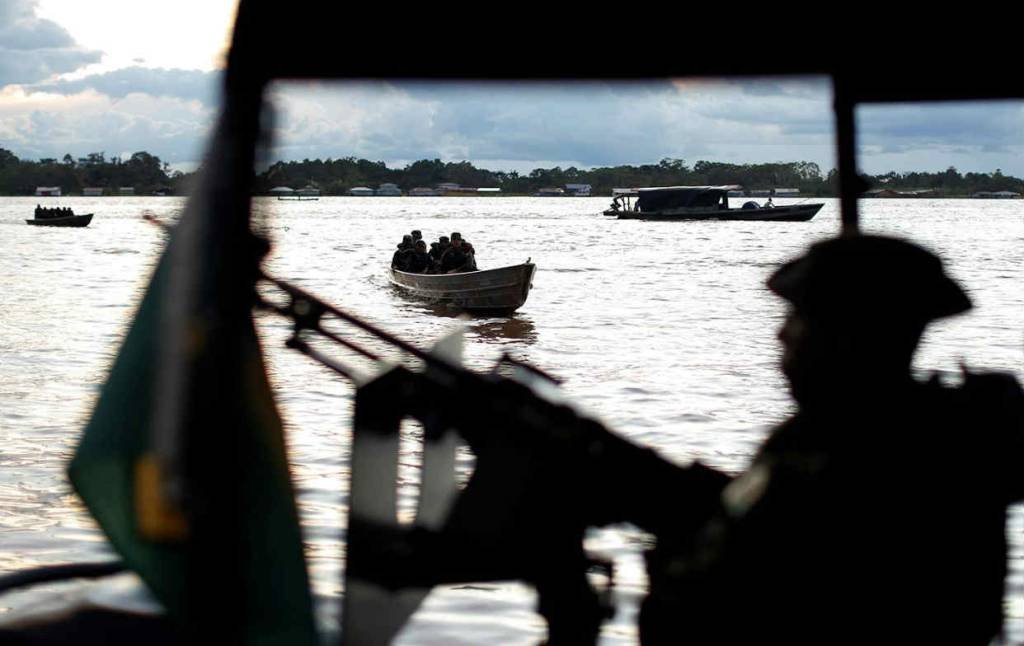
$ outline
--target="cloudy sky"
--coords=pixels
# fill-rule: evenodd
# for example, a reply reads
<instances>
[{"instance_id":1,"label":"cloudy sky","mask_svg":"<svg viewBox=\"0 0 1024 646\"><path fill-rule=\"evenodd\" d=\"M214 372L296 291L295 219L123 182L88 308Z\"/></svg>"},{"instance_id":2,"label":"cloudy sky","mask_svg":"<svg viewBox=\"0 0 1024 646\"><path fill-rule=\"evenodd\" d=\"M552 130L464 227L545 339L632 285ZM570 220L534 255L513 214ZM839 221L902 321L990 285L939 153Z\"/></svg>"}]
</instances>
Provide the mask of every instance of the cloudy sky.
<instances>
[{"instance_id":1,"label":"cloudy sky","mask_svg":"<svg viewBox=\"0 0 1024 646\"><path fill-rule=\"evenodd\" d=\"M275 85L268 94L276 115L273 159L294 159L356 156L398 164L418 159L469 160L482 167L525 171L542 166L582 167L656 162L665 157L740 163L803 160L817 162L825 172L834 165L830 85L824 79L776 80L705 83L671 81L622 84L578 83L520 85L389 83L316 83ZM25 159L104 152L110 157L145 150L182 169L195 167L218 107L220 74L234 13L234 0L177 0L173 3L142 0L1 0L0 5L0 146ZM860 110L862 167L866 172L941 170L952 165L963 171L1002 171L1024 177L1024 103L1004 103L874 107Z\"/></svg>"}]
</instances>

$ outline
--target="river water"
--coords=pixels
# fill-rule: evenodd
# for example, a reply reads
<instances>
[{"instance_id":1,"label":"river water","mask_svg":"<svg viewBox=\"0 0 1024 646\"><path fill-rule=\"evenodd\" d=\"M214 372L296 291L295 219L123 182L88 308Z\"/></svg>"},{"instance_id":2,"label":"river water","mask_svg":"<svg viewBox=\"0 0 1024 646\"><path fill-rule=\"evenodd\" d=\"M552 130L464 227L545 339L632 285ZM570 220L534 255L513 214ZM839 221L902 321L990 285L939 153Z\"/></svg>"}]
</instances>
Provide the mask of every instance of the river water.
<instances>
[{"instance_id":1,"label":"river water","mask_svg":"<svg viewBox=\"0 0 1024 646\"><path fill-rule=\"evenodd\" d=\"M838 201L833 200L809 223L705 222L650 223L602 218L607 198L501 198L325 198L307 203L256 199L255 211L274 244L268 270L423 346L458 326L465 327L467 364L485 370L505 351L564 378L568 397L621 433L682 463L697 458L731 472L741 471L768 430L793 410L778 364L776 333L785 307L763 287L769 272L812 242L838 232ZM37 198L0 198L0 574L29 566L108 557L104 540L69 489L64 470L164 242L161 232L139 218L145 210L172 222L185 204L180 198L50 198L46 203L97 214L86 230L26 227ZM862 202L864 230L910 237L943 255L950 273L967 287L976 305L974 312L932 325L917 358L916 369L955 376L961 364L1024 372L1024 200L876 200ZM271 380L285 421L311 571L324 625L336 623L340 579L352 386L283 346L288 326L262 315L257 321L267 353ZM533 260L538 268L529 300L514 317L462 321L405 298L388 285L383 271L400 236L417 227L429 239L458 230L475 245L481 269ZM532 611L532 591L516 584L435 590L401 637L405 643L536 643L544 625ZM592 532L587 546L616 558L620 613L603 629L603 643L634 643L634 609L645 585L637 533L621 527ZM1015 508L1010 519L1013 548L1007 632L1016 644L1024 639L1024 512ZM0 596L0 613L30 604L41 591Z\"/></svg>"}]
</instances>

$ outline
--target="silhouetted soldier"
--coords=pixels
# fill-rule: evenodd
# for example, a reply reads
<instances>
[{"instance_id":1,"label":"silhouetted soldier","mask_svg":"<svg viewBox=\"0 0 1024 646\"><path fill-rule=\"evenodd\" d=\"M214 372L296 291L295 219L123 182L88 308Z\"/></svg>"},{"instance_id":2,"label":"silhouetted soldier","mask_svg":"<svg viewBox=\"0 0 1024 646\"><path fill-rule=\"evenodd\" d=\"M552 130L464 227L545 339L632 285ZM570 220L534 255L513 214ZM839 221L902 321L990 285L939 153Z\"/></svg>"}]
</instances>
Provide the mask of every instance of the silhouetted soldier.
<instances>
[{"instance_id":1,"label":"silhouetted soldier","mask_svg":"<svg viewBox=\"0 0 1024 646\"><path fill-rule=\"evenodd\" d=\"M409 254L406 263L404 271L415 273L424 273L431 265L431 261L430 257L426 251L426 243L421 239L415 241L414 249Z\"/></svg>"},{"instance_id":2,"label":"silhouetted soldier","mask_svg":"<svg viewBox=\"0 0 1024 646\"><path fill-rule=\"evenodd\" d=\"M959 389L912 379L911 360L927 322L970 309L968 296L944 273L939 259L918 246L891 238L855 235L814 244L806 255L786 264L769 279L768 287L793 305L779 336L784 348L782 364L799 412L771 433L747 471L723 488L715 515L695 534L682 534L670 524L654 528L659 544L648 558L651 592L640 613L643 644L908 643L986 644L1001 631L1006 555L1006 505L1024 499L1024 478L1020 470L1024 449L1024 395L1014 377L1002 374L967 374ZM668 492L651 492L661 505Z\"/></svg>"},{"instance_id":3,"label":"silhouetted soldier","mask_svg":"<svg viewBox=\"0 0 1024 646\"><path fill-rule=\"evenodd\" d=\"M467 255L462 246L463 241L461 235L457 233L453 233L451 237L451 242L449 247L444 251L440 260L440 268L442 273L449 273L466 271L465 266L467 259Z\"/></svg>"},{"instance_id":4,"label":"silhouetted soldier","mask_svg":"<svg viewBox=\"0 0 1024 646\"><path fill-rule=\"evenodd\" d=\"M449 248L450 244L448 236L441 235L437 243L432 243L430 254L435 261L439 262L445 251Z\"/></svg>"},{"instance_id":5,"label":"silhouetted soldier","mask_svg":"<svg viewBox=\"0 0 1024 646\"><path fill-rule=\"evenodd\" d=\"M391 263L392 267L403 271L407 270L409 254L414 250L414 243L411 235L407 234L403 236L403 241L397 245L397 249L394 253Z\"/></svg>"}]
</instances>

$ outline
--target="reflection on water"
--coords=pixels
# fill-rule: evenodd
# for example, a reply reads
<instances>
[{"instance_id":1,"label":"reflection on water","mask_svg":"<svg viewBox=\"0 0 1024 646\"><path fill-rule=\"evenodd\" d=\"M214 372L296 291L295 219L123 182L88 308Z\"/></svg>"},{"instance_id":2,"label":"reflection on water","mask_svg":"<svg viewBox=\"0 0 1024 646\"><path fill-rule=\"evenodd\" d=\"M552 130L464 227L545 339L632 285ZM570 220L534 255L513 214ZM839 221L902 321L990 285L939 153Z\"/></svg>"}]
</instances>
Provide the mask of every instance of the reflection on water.
<instances>
[{"instance_id":1,"label":"reflection on water","mask_svg":"<svg viewBox=\"0 0 1024 646\"><path fill-rule=\"evenodd\" d=\"M446 303L437 303L426 301L395 285L390 285L392 291L403 303L406 310L410 312L453 319L464 322L467 330L467 338L475 338L487 343L513 345L519 344L528 345L536 342L537 334L535 325L529 317L516 312L507 316L496 316L491 313L474 313Z\"/></svg>"},{"instance_id":2,"label":"reflection on water","mask_svg":"<svg viewBox=\"0 0 1024 646\"><path fill-rule=\"evenodd\" d=\"M475 338L487 343L506 345L530 345L536 342L537 338L536 328L532 320L525 316L515 316L508 318L503 318L470 323L467 338Z\"/></svg>"}]
</instances>

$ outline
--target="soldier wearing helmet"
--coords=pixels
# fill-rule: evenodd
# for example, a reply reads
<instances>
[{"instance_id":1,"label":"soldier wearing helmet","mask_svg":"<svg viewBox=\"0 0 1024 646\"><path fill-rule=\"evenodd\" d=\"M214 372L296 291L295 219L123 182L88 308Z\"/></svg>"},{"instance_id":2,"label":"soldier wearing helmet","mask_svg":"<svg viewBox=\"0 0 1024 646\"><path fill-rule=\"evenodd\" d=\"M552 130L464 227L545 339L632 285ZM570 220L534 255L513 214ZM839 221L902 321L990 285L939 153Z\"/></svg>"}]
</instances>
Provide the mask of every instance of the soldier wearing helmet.
<instances>
[{"instance_id":1,"label":"soldier wearing helmet","mask_svg":"<svg viewBox=\"0 0 1024 646\"><path fill-rule=\"evenodd\" d=\"M1024 454L1024 394L1012 375L967 373L960 388L916 380L911 373L911 359L928 322L969 310L970 298L944 271L940 259L919 246L893 238L863 235L837 238L813 245L805 255L784 265L768 281L769 289L789 302L791 310L779 334L784 350L781 364L798 407L795 414L770 434L748 470L721 488L716 509L697 531L681 536L670 523L645 527L658 536L658 547L647 556L651 591L640 613L641 640L644 644L679 643L932 643L987 644L1000 635L1007 560L1006 505L1024 499L1020 462Z\"/></svg>"}]
</instances>

